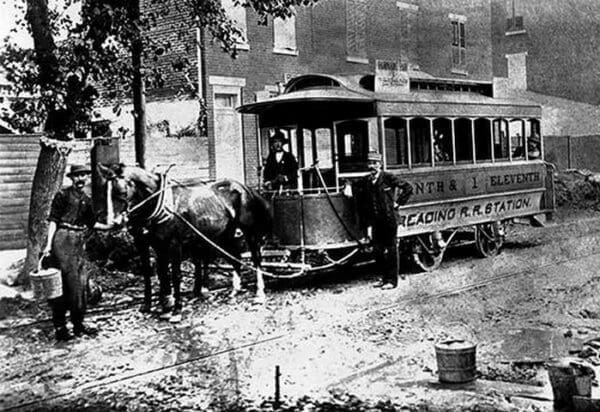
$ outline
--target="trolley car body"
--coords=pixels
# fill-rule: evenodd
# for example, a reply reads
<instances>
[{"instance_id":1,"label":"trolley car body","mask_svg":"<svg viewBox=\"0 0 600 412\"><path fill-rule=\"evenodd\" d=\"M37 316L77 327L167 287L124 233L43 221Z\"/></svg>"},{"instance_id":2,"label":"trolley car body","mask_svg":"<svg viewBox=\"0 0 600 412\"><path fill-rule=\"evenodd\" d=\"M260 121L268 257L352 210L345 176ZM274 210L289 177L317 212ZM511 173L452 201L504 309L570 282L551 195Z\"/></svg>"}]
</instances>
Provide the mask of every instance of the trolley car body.
<instances>
[{"instance_id":1,"label":"trolley car body","mask_svg":"<svg viewBox=\"0 0 600 412\"><path fill-rule=\"evenodd\" d=\"M502 241L502 222L516 218L537 219L554 211L554 199L551 171L543 159L543 140L540 127L541 107L532 103L501 100L491 97L491 84L433 79L411 80L411 86L403 93L375 93L373 85L375 80L373 75L358 76L304 75L291 79L282 95L240 107L241 113L255 113L259 118L259 151L264 158L268 152L269 135L276 129L283 131L289 139L288 149L299 159L298 189L272 193L276 237L281 248L290 251L300 251L302 261L307 251L331 251L356 246L356 240L365 235L356 212L356 205L342 193L344 184L367 174L367 152L374 149L383 154L383 169L396 174L413 185L414 193L408 204L398 210L398 234L421 268L428 270L437 267L446 247L458 229L471 229L481 255L494 255Z\"/></svg>"}]
</instances>

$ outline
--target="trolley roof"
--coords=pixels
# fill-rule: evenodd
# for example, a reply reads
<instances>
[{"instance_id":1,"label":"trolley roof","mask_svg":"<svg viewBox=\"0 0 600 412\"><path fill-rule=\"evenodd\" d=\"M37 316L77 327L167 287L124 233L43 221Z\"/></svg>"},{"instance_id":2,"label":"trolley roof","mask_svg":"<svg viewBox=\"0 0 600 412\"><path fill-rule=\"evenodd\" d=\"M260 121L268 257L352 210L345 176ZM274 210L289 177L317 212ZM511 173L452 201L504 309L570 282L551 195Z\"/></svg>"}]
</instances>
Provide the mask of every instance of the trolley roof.
<instances>
[{"instance_id":1,"label":"trolley roof","mask_svg":"<svg viewBox=\"0 0 600 412\"><path fill-rule=\"evenodd\" d=\"M354 118L379 116L475 117L506 117L510 118L541 117L541 107L534 103L518 100L499 99L488 96L491 84L487 83L449 79L410 79L411 91L401 94L377 93L373 90L374 78L373 74L359 75L343 75L309 74L296 77L289 81L283 93L275 97L238 107L239 112L260 115L262 127L299 122L317 123L321 120L340 120Z\"/></svg>"}]
</instances>

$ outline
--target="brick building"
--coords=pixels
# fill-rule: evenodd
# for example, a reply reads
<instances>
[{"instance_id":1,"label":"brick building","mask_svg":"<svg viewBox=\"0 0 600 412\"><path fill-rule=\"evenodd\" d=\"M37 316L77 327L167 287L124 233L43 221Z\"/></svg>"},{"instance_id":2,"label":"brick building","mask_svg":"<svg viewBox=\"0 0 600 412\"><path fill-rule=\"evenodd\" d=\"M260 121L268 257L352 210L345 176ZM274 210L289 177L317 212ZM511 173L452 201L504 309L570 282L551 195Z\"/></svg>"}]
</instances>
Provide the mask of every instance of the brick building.
<instances>
[{"instance_id":1,"label":"brick building","mask_svg":"<svg viewBox=\"0 0 600 412\"><path fill-rule=\"evenodd\" d=\"M496 6L499 11L504 8L507 22L514 18L515 26L505 38L510 40L510 46L514 50L527 51L527 87L531 91L596 105L600 102L600 63L596 57L600 40L600 2L593 0L497 0L500 4Z\"/></svg>"},{"instance_id":2,"label":"brick building","mask_svg":"<svg viewBox=\"0 0 600 412\"><path fill-rule=\"evenodd\" d=\"M192 30L182 39L179 31L184 15L172 12L155 29L155 38L175 44L167 58L160 59L159 69L165 74L166 84L160 89L148 90L147 106L148 120L148 166L177 162L173 173L188 177L213 178L223 176L236 177L253 184L257 183L259 165L256 141L257 126L252 116L242 116L233 110L237 106L277 92L290 76L307 73L358 73L373 72L376 59L399 59L407 63L411 77L429 77L456 78L492 82L493 74L492 9L490 0L449 0L442 2L431 0L322 0L312 7L298 9L294 18L283 20L269 18L266 25L259 24L257 16L249 9L233 7L232 0L223 0L223 4L246 35L238 46L238 55L235 60L222 51L218 43ZM181 92L191 85L198 85L208 107L206 137L193 132L198 119L200 109L197 99L185 97ZM127 111L118 119L105 107L103 115L115 121L114 127L123 126L132 129L133 122ZM121 141L122 160L126 162L134 162L132 136ZM186 73L172 71L172 63L186 58L194 69ZM202 46L197 48L196 38Z\"/></svg>"},{"instance_id":3,"label":"brick building","mask_svg":"<svg viewBox=\"0 0 600 412\"><path fill-rule=\"evenodd\" d=\"M223 176L235 177L253 184L258 182L260 158L256 142L257 126L254 117L237 114L234 107L276 93L291 76L307 73L358 73L373 72L376 59L402 60L408 64L410 76L414 78L436 77L494 83L506 88L541 90L564 97L571 97L577 92L593 101L593 88L573 88L558 78L566 74L567 67L551 69L552 79L544 77L557 53L563 53L563 59L568 59L563 39L549 56L531 47L548 35L548 29L561 30L562 24L548 20L557 7L572 7L556 0L548 7L541 7L542 0L370 0L322 0L312 7L298 9L294 18L283 20L269 18L266 25L258 24L258 17L251 10L233 6L232 0L221 1L246 36L238 44L238 55L235 60L222 51L219 44L202 33L191 30L182 37L179 29L186 17L184 13L171 13L154 28L155 39L173 44L171 51L152 66L165 74L166 81L163 88L148 90L147 102L148 132L147 154L149 167L159 164L177 163L174 173L181 176L211 179ZM190 98L186 92L191 86L198 87L207 104L207 134L199 137L196 127L201 110L197 98ZM121 144L122 161L133 163L133 138L128 136ZM116 125L133 129L131 116L127 113L114 121ZM192 69L184 73L173 70L172 63L187 60ZM589 8L600 8L590 0L577 0ZM115 119L107 107L103 112L105 117ZM529 21L543 27L530 28ZM543 12L536 14L535 2Z\"/></svg>"}]
</instances>

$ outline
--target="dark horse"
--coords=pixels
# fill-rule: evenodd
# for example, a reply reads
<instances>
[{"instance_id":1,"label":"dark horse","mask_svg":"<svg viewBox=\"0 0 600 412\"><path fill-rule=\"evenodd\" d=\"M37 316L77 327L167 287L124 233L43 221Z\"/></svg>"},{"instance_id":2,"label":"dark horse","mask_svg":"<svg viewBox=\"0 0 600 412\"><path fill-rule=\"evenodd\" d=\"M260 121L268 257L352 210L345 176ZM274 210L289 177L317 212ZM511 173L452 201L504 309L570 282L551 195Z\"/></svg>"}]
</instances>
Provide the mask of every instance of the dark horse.
<instances>
[{"instance_id":1,"label":"dark horse","mask_svg":"<svg viewBox=\"0 0 600 412\"><path fill-rule=\"evenodd\" d=\"M170 185L165 177L139 168L120 164L108 166L98 165L100 173L112 186L112 197L115 215L129 209L129 227L146 266L144 272L145 296L144 309L149 310L151 302L151 287L148 244L154 249L157 257L157 268L160 284L160 293L163 313L179 319L182 306L180 289L181 277L180 265L185 255L192 259L196 268L195 273L194 295L199 297L206 283L208 259L216 253L194 230L200 232L239 260L240 256L239 240L236 236L237 228L242 231L251 253L254 267L258 269L261 263L260 246L262 240L271 232L272 216L269 203L254 190L234 180L223 179L211 184ZM240 263L232 261L234 269L233 294L241 290ZM262 303L265 299L263 274L257 269L257 301ZM174 307L170 308L165 302L173 287ZM169 264L171 264L171 276L169 276Z\"/></svg>"}]
</instances>

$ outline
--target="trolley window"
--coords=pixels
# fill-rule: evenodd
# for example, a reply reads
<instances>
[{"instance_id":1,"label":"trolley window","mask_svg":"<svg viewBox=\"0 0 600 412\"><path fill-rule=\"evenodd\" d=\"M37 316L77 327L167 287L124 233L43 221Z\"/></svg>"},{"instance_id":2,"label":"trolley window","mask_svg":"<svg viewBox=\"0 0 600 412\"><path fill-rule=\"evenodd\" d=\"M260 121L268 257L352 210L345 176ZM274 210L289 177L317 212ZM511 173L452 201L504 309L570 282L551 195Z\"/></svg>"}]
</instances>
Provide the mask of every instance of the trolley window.
<instances>
[{"instance_id":1,"label":"trolley window","mask_svg":"<svg viewBox=\"0 0 600 412\"><path fill-rule=\"evenodd\" d=\"M410 139L412 163L413 166L431 166L431 141L429 120L423 118L415 118L410 121Z\"/></svg>"},{"instance_id":2,"label":"trolley window","mask_svg":"<svg viewBox=\"0 0 600 412\"><path fill-rule=\"evenodd\" d=\"M433 139L435 164L449 164L453 162L452 126L450 119L443 118L433 119L434 137Z\"/></svg>"},{"instance_id":3,"label":"trolley window","mask_svg":"<svg viewBox=\"0 0 600 412\"><path fill-rule=\"evenodd\" d=\"M306 167L312 165L314 161L315 155L313 149L313 145L312 138L313 134L311 129L306 128L302 128L302 138L301 143L302 141L303 150L300 163L302 167Z\"/></svg>"},{"instance_id":4,"label":"trolley window","mask_svg":"<svg viewBox=\"0 0 600 412\"><path fill-rule=\"evenodd\" d=\"M537 160L542 158L541 140L540 127L540 122L536 119L532 119L527 122L528 127L527 140L527 145L528 149L527 152L528 160Z\"/></svg>"},{"instance_id":5,"label":"trolley window","mask_svg":"<svg viewBox=\"0 0 600 412\"><path fill-rule=\"evenodd\" d=\"M455 128L456 156L456 160L459 162L473 161L473 144L472 137L471 120L466 118L459 118L454 122Z\"/></svg>"},{"instance_id":6,"label":"trolley window","mask_svg":"<svg viewBox=\"0 0 600 412\"><path fill-rule=\"evenodd\" d=\"M474 126L475 132L475 139L476 161L479 162L488 162L492 160L492 148L491 127L491 123L488 119L480 118L475 120Z\"/></svg>"},{"instance_id":7,"label":"trolley window","mask_svg":"<svg viewBox=\"0 0 600 412\"><path fill-rule=\"evenodd\" d=\"M332 142L332 134L330 128L321 128L315 129L303 128L302 133L303 155L301 165L303 167L308 167L318 162L318 166L327 186L333 186L335 182L333 167ZM318 188L323 185L313 169L302 170L302 176L303 186L305 189Z\"/></svg>"},{"instance_id":8,"label":"trolley window","mask_svg":"<svg viewBox=\"0 0 600 412\"><path fill-rule=\"evenodd\" d=\"M399 167L408 165L407 136L407 120L402 118L390 118L384 121L385 137L385 150L388 167Z\"/></svg>"},{"instance_id":9,"label":"trolley window","mask_svg":"<svg viewBox=\"0 0 600 412\"><path fill-rule=\"evenodd\" d=\"M316 148L317 155L315 160L319 162L319 167L327 169L333 168L332 133L330 128L320 128L315 130Z\"/></svg>"},{"instance_id":10,"label":"trolley window","mask_svg":"<svg viewBox=\"0 0 600 412\"><path fill-rule=\"evenodd\" d=\"M512 152L512 160L520 160L525 159L525 143L524 139L525 133L524 129L525 125L524 121L520 119L516 119L509 122L509 129Z\"/></svg>"},{"instance_id":11,"label":"trolley window","mask_svg":"<svg viewBox=\"0 0 600 412\"><path fill-rule=\"evenodd\" d=\"M336 126L336 132L338 148L340 169L341 172L361 171L366 169L366 164L368 149L368 137L369 123L365 120L352 120L339 123Z\"/></svg>"},{"instance_id":12,"label":"trolley window","mask_svg":"<svg viewBox=\"0 0 600 412\"><path fill-rule=\"evenodd\" d=\"M493 121L494 145L494 157L496 161L507 160L510 158L509 153L509 145L508 128L508 124L506 120L502 119L498 119Z\"/></svg>"}]
</instances>

